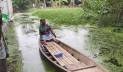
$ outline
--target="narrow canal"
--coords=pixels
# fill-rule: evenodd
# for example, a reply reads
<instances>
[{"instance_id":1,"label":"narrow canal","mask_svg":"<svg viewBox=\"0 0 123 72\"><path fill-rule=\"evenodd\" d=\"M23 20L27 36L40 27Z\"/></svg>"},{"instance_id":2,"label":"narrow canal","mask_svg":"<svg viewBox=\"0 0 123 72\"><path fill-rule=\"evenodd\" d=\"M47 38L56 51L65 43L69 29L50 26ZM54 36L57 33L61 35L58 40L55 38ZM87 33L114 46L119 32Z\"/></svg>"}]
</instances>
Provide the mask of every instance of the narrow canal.
<instances>
[{"instance_id":1,"label":"narrow canal","mask_svg":"<svg viewBox=\"0 0 123 72\"><path fill-rule=\"evenodd\" d=\"M50 64L47 60L43 59L40 57L38 41L39 37L38 30L39 25L38 18L36 21L36 18L32 17L27 14L19 14L15 17L17 17L15 21L15 27L18 41L19 45L19 49L21 50L22 54L23 68L23 72L56 72L56 71L52 64ZM88 38L87 40L88 30L86 29L81 27L77 28L79 27L68 27L60 26L59 28L54 30L56 34L58 37L58 39L64 42L69 45L70 45L74 48L75 48L79 51L88 55L89 56L90 56L88 51L87 48Z\"/></svg>"}]
</instances>

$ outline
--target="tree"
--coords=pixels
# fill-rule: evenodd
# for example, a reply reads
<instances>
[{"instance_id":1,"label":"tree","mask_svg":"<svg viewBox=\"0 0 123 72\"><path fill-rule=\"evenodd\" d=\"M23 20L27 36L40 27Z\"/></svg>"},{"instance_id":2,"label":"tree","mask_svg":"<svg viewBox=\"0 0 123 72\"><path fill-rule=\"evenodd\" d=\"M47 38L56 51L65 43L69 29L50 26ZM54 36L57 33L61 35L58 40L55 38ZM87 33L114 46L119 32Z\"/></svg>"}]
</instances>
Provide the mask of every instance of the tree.
<instances>
[{"instance_id":1,"label":"tree","mask_svg":"<svg viewBox=\"0 0 123 72\"><path fill-rule=\"evenodd\" d=\"M84 17L91 20L93 20L93 22L101 26L123 26L123 0L85 0L84 2L83 9L85 12L86 13L82 16L86 16Z\"/></svg>"},{"instance_id":2,"label":"tree","mask_svg":"<svg viewBox=\"0 0 123 72\"><path fill-rule=\"evenodd\" d=\"M30 5L31 1L29 0L13 0L13 6L15 11L20 10L20 11L23 10L28 9L26 8L30 7Z\"/></svg>"}]
</instances>

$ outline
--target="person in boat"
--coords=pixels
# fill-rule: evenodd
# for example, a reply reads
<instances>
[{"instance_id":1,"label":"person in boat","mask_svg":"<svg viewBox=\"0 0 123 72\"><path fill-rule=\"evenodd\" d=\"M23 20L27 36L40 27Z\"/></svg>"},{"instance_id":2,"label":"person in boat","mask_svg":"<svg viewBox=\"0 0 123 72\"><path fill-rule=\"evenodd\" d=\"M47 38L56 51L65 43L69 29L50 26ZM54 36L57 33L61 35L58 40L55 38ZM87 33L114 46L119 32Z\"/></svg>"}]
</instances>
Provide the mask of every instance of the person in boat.
<instances>
[{"instance_id":1,"label":"person in boat","mask_svg":"<svg viewBox=\"0 0 123 72\"><path fill-rule=\"evenodd\" d=\"M40 19L40 25L39 29L40 39L41 42L45 41L49 41L53 40L54 36L56 39L56 36L51 27L47 24L46 19Z\"/></svg>"}]
</instances>

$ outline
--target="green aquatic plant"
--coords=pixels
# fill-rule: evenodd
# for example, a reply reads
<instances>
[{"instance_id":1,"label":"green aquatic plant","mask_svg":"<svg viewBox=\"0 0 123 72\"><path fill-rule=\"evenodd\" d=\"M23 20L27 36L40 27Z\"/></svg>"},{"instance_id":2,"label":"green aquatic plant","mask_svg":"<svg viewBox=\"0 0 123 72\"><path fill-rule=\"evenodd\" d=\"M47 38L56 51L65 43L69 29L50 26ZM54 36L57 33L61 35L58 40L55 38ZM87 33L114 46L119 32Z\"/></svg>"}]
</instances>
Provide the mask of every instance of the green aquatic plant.
<instances>
[{"instance_id":1,"label":"green aquatic plant","mask_svg":"<svg viewBox=\"0 0 123 72\"><path fill-rule=\"evenodd\" d=\"M43 18L47 19L52 22L56 24L57 25L81 25L79 24L83 25L84 24L81 18L82 13L82 9L80 8L48 8L46 9L34 9L32 13L32 15L37 16L41 18Z\"/></svg>"}]
</instances>

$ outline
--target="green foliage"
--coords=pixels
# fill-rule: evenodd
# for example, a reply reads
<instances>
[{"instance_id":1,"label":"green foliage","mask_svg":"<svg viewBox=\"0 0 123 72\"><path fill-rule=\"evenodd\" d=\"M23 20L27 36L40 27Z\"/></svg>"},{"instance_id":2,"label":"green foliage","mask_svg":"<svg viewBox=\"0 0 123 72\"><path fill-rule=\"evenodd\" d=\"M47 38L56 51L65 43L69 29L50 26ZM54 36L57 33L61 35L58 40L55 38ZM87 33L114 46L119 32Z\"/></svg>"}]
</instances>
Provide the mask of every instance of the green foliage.
<instances>
[{"instance_id":1,"label":"green foliage","mask_svg":"<svg viewBox=\"0 0 123 72\"><path fill-rule=\"evenodd\" d=\"M123 26L123 20L122 22L123 19L122 14L123 16L122 12L123 14L123 1L121 0L85 0L83 7L84 11L84 17L86 20L89 16L89 20L93 20L95 24L98 24L100 26Z\"/></svg>"},{"instance_id":2,"label":"green foliage","mask_svg":"<svg viewBox=\"0 0 123 72\"><path fill-rule=\"evenodd\" d=\"M31 1L29 0L13 0L13 4L14 10L18 11L16 10L20 11L24 10L30 7L31 3Z\"/></svg>"},{"instance_id":3,"label":"green foliage","mask_svg":"<svg viewBox=\"0 0 123 72\"><path fill-rule=\"evenodd\" d=\"M47 9L36 9L32 10L35 12L32 12L32 14L40 17L40 18L44 18L49 20L54 23L59 25L59 24L74 25L78 25L83 24L83 22L81 18L81 12L82 12L81 8L55 8L51 9L49 8Z\"/></svg>"}]
</instances>

